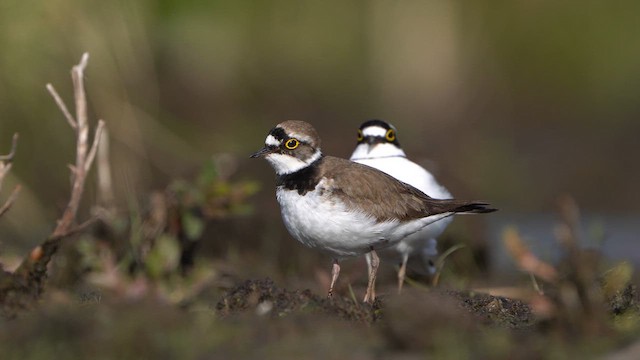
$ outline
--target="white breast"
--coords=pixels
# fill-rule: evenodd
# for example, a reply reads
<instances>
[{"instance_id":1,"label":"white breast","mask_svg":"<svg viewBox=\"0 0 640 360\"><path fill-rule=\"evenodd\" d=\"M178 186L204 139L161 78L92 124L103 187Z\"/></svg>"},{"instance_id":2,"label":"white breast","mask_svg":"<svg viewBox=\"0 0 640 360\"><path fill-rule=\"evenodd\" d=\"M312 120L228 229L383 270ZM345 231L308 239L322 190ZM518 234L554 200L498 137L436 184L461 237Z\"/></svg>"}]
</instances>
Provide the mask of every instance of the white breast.
<instances>
[{"instance_id":1,"label":"white breast","mask_svg":"<svg viewBox=\"0 0 640 360\"><path fill-rule=\"evenodd\" d=\"M361 255L369 251L371 247L378 249L398 244L401 240L423 228L427 225L451 214L443 214L436 216L402 223L396 220L378 223L374 218L360 211L348 209L337 197L331 195L331 187L328 180L323 179L314 190L301 195L296 191L277 187L276 196L281 208L282 216L285 226L293 237L307 246L328 252L337 258Z\"/></svg>"}]
</instances>

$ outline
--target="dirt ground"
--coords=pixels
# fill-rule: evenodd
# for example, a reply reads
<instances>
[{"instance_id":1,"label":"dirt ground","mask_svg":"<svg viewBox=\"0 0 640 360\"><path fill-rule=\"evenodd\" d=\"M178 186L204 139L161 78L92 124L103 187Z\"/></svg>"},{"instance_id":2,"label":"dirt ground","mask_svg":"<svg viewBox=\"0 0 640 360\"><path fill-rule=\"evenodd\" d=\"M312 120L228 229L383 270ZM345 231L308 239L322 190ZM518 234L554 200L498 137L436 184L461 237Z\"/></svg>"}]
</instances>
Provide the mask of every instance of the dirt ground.
<instances>
[{"instance_id":1,"label":"dirt ground","mask_svg":"<svg viewBox=\"0 0 640 360\"><path fill-rule=\"evenodd\" d=\"M0 346L3 350L3 359L91 358L102 359L152 358L157 359L269 358L292 359L372 359L376 358L419 359L424 357L477 359L488 358L548 359L555 358L600 358L605 355L625 359L638 354L634 342L638 337L638 295L632 285L606 303L606 317L599 327L589 327L579 320L560 317L546 318L535 313L531 305L519 300L466 291L407 286L400 296L389 288L371 306L342 293L330 299L309 290L288 289L265 277L264 279L238 280L226 287L214 286L204 289L189 302L175 303L151 290L142 296L116 294L100 290L78 289L75 295L67 290L48 289L39 303L9 319L0 320Z\"/></svg>"},{"instance_id":2,"label":"dirt ground","mask_svg":"<svg viewBox=\"0 0 640 360\"><path fill-rule=\"evenodd\" d=\"M229 290L215 306L216 311L223 316L228 316L248 311L256 311L273 316L281 316L291 313L307 312L325 314L338 318L358 322L375 323L383 320L386 299L378 297L372 305L338 296L331 298L314 294L309 290L299 291L292 291L276 286L272 280L268 279L249 280ZM454 304L462 310L466 310L483 322L489 324L493 323L512 328L525 328L531 326L534 320L530 307L522 301L482 294L434 289L428 296L437 300Z\"/></svg>"}]
</instances>

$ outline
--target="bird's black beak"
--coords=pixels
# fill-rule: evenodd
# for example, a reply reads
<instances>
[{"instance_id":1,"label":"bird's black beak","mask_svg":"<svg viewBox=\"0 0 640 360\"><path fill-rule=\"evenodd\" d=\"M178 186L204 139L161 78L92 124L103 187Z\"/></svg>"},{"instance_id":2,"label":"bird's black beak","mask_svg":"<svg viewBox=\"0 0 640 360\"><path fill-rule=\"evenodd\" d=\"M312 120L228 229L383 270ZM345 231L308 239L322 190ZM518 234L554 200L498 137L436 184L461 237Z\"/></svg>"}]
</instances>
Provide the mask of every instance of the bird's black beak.
<instances>
[{"instance_id":1,"label":"bird's black beak","mask_svg":"<svg viewBox=\"0 0 640 360\"><path fill-rule=\"evenodd\" d=\"M273 152L273 148L271 147L266 146L264 147L251 155L250 154L250 158L255 158L262 157L269 154L269 153Z\"/></svg>"},{"instance_id":2,"label":"bird's black beak","mask_svg":"<svg viewBox=\"0 0 640 360\"><path fill-rule=\"evenodd\" d=\"M365 142L367 145L367 154L369 154L377 144L381 143L380 142L379 138L372 136L370 136L365 138Z\"/></svg>"}]
</instances>

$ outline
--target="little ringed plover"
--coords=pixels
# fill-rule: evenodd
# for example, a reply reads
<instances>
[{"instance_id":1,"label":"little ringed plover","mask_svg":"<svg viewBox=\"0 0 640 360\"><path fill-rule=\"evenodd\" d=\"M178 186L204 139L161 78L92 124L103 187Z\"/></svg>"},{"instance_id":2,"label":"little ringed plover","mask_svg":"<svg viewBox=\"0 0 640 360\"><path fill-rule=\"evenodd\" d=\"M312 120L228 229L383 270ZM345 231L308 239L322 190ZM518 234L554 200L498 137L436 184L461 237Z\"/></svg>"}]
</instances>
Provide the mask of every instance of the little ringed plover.
<instances>
[{"instance_id":1,"label":"little ringed plover","mask_svg":"<svg viewBox=\"0 0 640 360\"><path fill-rule=\"evenodd\" d=\"M252 158L263 157L270 163L277 175L276 196L281 208L281 214L285 225L291 235L306 246L324 251L333 257L332 277L328 295L332 296L334 286L340 272L339 259L370 253L372 264L364 302L372 302L375 298L374 286L379 261L376 250L395 245L405 238L419 231L426 226L456 213L485 213L496 211L483 202L448 199L442 200L432 199L419 190L371 167L344 159L323 155L320 148L320 139L314 128L306 122L291 120L276 125L267 135L264 147L252 155Z\"/></svg>"}]
</instances>

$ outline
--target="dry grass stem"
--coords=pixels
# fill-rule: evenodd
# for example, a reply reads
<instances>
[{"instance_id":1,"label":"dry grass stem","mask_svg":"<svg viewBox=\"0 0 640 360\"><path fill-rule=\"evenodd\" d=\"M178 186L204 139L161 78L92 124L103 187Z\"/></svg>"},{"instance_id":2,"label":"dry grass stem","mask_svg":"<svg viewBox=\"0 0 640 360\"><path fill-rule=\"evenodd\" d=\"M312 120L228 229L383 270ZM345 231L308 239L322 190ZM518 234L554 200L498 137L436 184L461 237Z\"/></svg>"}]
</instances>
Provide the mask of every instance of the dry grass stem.
<instances>
[{"instance_id":1,"label":"dry grass stem","mask_svg":"<svg viewBox=\"0 0 640 360\"><path fill-rule=\"evenodd\" d=\"M436 271L431 281L433 287L438 286L440 277L443 269L446 258L458 250L467 247L463 244L457 244L448 249L437 258L436 263Z\"/></svg>"},{"instance_id":2,"label":"dry grass stem","mask_svg":"<svg viewBox=\"0 0 640 360\"><path fill-rule=\"evenodd\" d=\"M21 185L17 185L12 192L0 209L0 217L2 217L11 207L17 198L19 193L21 189Z\"/></svg>"},{"instance_id":3,"label":"dry grass stem","mask_svg":"<svg viewBox=\"0 0 640 360\"><path fill-rule=\"evenodd\" d=\"M528 272L548 282L556 282L558 275L554 267L538 259L529 249L521 238L517 231L513 228L507 228L503 235L503 241L506 248L521 270Z\"/></svg>"},{"instance_id":4,"label":"dry grass stem","mask_svg":"<svg viewBox=\"0 0 640 360\"><path fill-rule=\"evenodd\" d=\"M99 205L109 210L110 211L114 205L114 195L112 181L112 175L109 157L109 134L108 129L104 128L101 135L97 152L96 165L97 177L98 199Z\"/></svg>"},{"instance_id":5,"label":"dry grass stem","mask_svg":"<svg viewBox=\"0 0 640 360\"><path fill-rule=\"evenodd\" d=\"M555 230L556 236L559 242L565 249L567 251L571 253L577 251L579 247L579 233L580 213L578 205L571 196L565 195L558 200L558 209L560 218L562 222Z\"/></svg>"}]
</instances>

